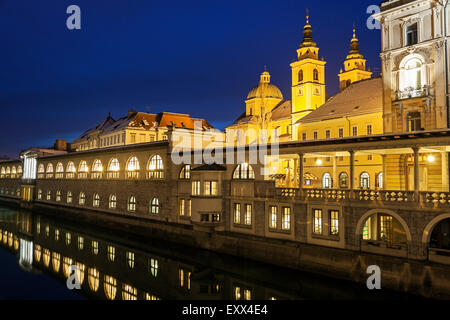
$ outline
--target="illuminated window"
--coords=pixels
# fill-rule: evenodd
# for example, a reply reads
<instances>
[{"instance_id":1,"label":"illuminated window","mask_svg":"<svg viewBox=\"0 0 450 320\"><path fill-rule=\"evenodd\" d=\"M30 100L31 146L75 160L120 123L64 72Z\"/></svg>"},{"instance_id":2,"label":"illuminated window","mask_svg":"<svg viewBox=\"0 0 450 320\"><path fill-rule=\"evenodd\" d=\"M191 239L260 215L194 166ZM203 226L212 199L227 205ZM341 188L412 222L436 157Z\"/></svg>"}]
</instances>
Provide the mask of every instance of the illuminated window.
<instances>
[{"instance_id":1,"label":"illuminated window","mask_svg":"<svg viewBox=\"0 0 450 320\"><path fill-rule=\"evenodd\" d=\"M34 247L34 258L36 262L40 262L42 251L41 246L36 244ZM1 240L1 235L0 238Z\"/></svg>"},{"instance_id":2,"label":"illuminated window","mask_svg":"<svg viewBox=\"0 0 450 320\"><path fill-rule=\"evenodd\" d=\"M73 264L73 260L71 258L65 257L63 259L63 272L65 277L68 278L71 274L71 267Z\"/></svg>"},{"instance_id":3,"label":"illuminated window","mask_svg":"<svg viewBox=\"0 0 450 320\"><path fill-rule=\"evenodd\" d=\"M204 195L207 196L216 196L217 194L217 181L205 181L204 184Z\"/></svg>"},{"instance_id":4,"label":"illuminated window","mask_svg":"<svg viewBox=\"0 0 450 320\"><path fill-rule=\"evenodd\" d=\"M82 191L79 195L79 205L85 205L86 197L84 193Z\"/></svg>"},{"instance_id":5,"label":"illuminated window","mask_svg":"<svg viewBox=\"0 0 450 320\"><path fill-rule=\"evenodd\" d=\"M341 172L339 176L339 180L340 188L348 188L348 174L345 172Z\"/></svg>"},{"instance_id":6,"label":"illuminated window","mask_svg":"<svg viewBox=\"0 0 450 320\"><path fill-rule=\"evenodd\" d=\"M329 173L325 173L323 176L322 181L322 187L325 189L331 189L332 187L332 182L331 175Z\"/></svg>"},{"instance_id":7,"label":"illuminated window","mask_svg":"<svg viewBox=\"0 0 450 320\"><path fill-rule=\"evenodd\" d=\"M108 246L107 249L107 253L109 261L114 262L115 260L115 247L111 246Z\"/></svg>"},{"instance_id":8,"label":"illuminated window","mask_svg":"<svg viewBox=\"0 0 450 320\"><path fill-rule=\"evenodd\" d=\"M70 245L71 243L71 233L66 233L66 245Z\"/></svg>"},{"instance_id":9,"label":"illuminated window","mask_svg":"<svg viewBox=\"0 0 450 320\"><path fill-rule=\"evenodd\" d=\"M150 205L150 213L155 215L159 214L160 209L159 200L159 199L155 197L155 198L152 199Z\"/></svg>"},{"instance_id":10,"label":"illuminated window","mask_svg":"<svg viewBox=\"0 0 450 320\"><path fill-rule=\"evenodd\" d=\"M84 248L84 238L80 236L78 236L78 248L79 250L83 250Z\"/></svg>"},{"instance_id":11,"label":"illuminated window","mask_svg":"<svg viewBox=\"0 0 450 320\"><path fill-rule=\"evenodd\" d=\"M97 159L96 161L95 159L92 169L91 178L94 179L98 179L102 178L103 166L101 161Z\"/></svg>"},{"instance_id":12,"label":"illuminated window","mask_svg":"<svg viewBox=\"0 0 450 320\"><path fill-rule=\"evenodd\" d=\"M193 181L192 184L192 195L197 196L201 194L200 187L201 189L201 182L199 181Z\"/></svg>"},{"instance_id":13,"label":"illuminated window","mask_svg":"<svg viewBox=\"0 0 450 320\"><path fill-rule=\"evenodd\" d=\"M59 229L55 229L54 233L55 239L55 241L59 241L60 236L60 232Z\"/></svg>"},{"instance_id":14,"label":"illuminated window","mask_svg":"<svg viewBox=\"0 0 450 320\"><path fill-rule=\"evenodd\" d=\"M240 224L241 222L241 204L239 203L235 203L234 206L234 223L236 224Z\"/></svg>"},{"instance_id":15,"label":"illuminated window","mask_svg":"<svg viewBox=\"0 0 450 320\"><path fill-rule=\"evenodd\" d=\"M154 155L151 159L149 163L148 170L148 178L151 179L163 179L164 177L164 168L162 158L158 155Z\"/></svg>"},{"instance_id":16,"label":"illuminated window","mask_svg":"<svg viewBox=\"0 0 450 320\"><path fill-rule=\"evenodd\" d=\"M73 199L72 194L72 192L70 191L67 192L67 197L66 197L68 205L69 204L71 204Z\"/></svg>"},{"instance_id":17,"label":"illuminated window","mask_svg":"<svg viewBox=\"0 0 450 320\"><path fill-rule=\"evenodd\" d=\"M247 163L241 163L243 164L239 164L234 171L233 175L233 179L239 180L237 179L244 180L254 180L255 178L255 174L253 169L252 166Z\"/></svg>"},{"instance_id":18,"label":"illuminated window","mask_svg":"<svg viewBox=\"0 0 450 320\"><path fill-rule=\"evenodd\" d=\"M376 183L377 184L376 187L379 188L383 188L383 173L381 172L377 174Z\"/></svg>"},{"instance_id":19,"label":"illuminated window","mask_svg":"<svg viewBox=\"0 0 450 320\"><path fill-rule=\"evenodd\" d=\"M132 252L127 252L126 255L127 263L129 268L132 269L134 268L135 262L135 254Z\"/></svg>"},{"instance_id":20,"label":"illuminated window","mask_svg":"<svg viewBox=\"0 0 450 320\"><path fill-rule=\"evenodd\" d=\"M180 199L179 210L179 215L181 216L185 216L185 199Z\"/></svg>"},{"instance_id":21,"label":"illuminated window","mask_svg":"<svg viewBox=\"0 0 450 320\"><path fill-rule=\"evenodd\" d=\"M189 165L184 165L182 169L179 176L179 179L185 180L189 180L190 178L190 174L191 166Z\"/></svg>"},{"instance_id":22,"label":"illuminated window","mask_svg":"<svg viewBox=\"0 0 450 320\"><path fill-rule=\"evenodd\" d=\"M51 190L47 191L46 198L47 201L50 201L51 199L51 191L49 191Z\"/></svg>"},{"instance_id":23,"label":"illuminated window","mask_svg":"<svg viewBox=\"0 0 450 320\"><path fill-rule=\"evenodd\" d=\"M59 189L56 193L56 199L55 197L56 202L60 202L61 200L61 192Z\"/></svg>"},{"instance_id":24,"label":"illuminated window","mask_svg":"<svg viewBox=\"0 0 450 320\"><path fill-rule=\"evenodd\" d=\"M247 225L251 225L252 223L252 206L251 204L247 204L246 206L244 222Z\"/></svg>"},{"instance_id":25,"label":"illuminated window","mask_svg":"<svg viewBox=\"0 0 450 320\"><path fill-rule=\"evenodd\" d=\"M420 131L422 128L421 121L421 117L420 112L411 112L407 114L407 131L409 132Z\"/></svg>"},{"instance_id":26,"label":"illuminated window","mask_svg":"<svg viewBox=\"0 0 450 320\"><path fill-rule=\"evenodd\" d=\"M47 166L46 173L46 178L52 178L53 176L54 168L53 170L53 166L50 162Z\"/></svg>"},{"instance_id":27,"label":"illuminated window","mask_svg":"<svg viewBox=\"0 0 450 320\"><path fill-rule=\"evenodd\" d=\"M63 178L64 174L64 167L62 163L58 163L56 167L56 173L55 177L58 179Z\"/></svg>"},{"instance_id":28,"label":"illuminated window","mask_svg":"<svg viewBox=\"0 0 450 320\"><path fill-rule=\"evenodd\" d=\"M329 213L330 217L330 235L338 235L339 233L339 211L334 210L330 210Z\"/></svg>"},{"instance_id":29,"label":"illuminated window","mask_svg":"<svg viewBox=\"0 0 450 320\"><path fill-rule=\"evenodd\" d=\"M283 207L282 220L282 229L285 230L290 230L291 228L291 208L289 207Z\"/></svg>"},{"instance_id":30,"label":"illuminated window","mask_svg":"<svg viewBox=\"0 0 450 320\"><path fill-rule=\"evenodd\" d=\"M145 295L145 300L159 300L161 299L156 296L148 293L147 293Z\"/></svg>"},{"instance_id":31,"label":"illuminated window","mask_svg":"<svg viewBox=\"0 0 450 320\"><path fill-rule=\"evenodd\" d=\"M269 227L273 229L276 229L277 227L277 206L270 206L270 214Z\"/></svg>"},{"instance_id":32,"label":"illuminated window","mask_svg":"<svg viewBox=\"0 0 450 320\"><path fill-rule=\"evenodd\" d=\"M128 199L127 210L131 212L135 212L136 210L136 198L134 196L130 196L129 201Z\"/></svg>"},{"instance_id":33,"label":"illuminated window","mask_svg":"<svg viewBox=\"0 0 450 320\"><path fill-rule=\"evenodd\" d=\"M369 189L370 187L370 175L366 172L362 172L360 176L360 187L364 189Z\"/></svg>"},{"instance_id":34,"label":"illuminated window","mask_svg":"<svg viewBox=\"0 0 450 320\"><path fill-rule=\"evenodd\" d=\"M380 240L382 240L391 243L393 240L393 221L392 216L388 215L379 215L380 228L379 232L380 236Z\"/></svg>"},{"instance_id":35,"label":"illuminated window","mask_svg":"<svg viewBox=\"0 0 450 320\"><path fill-rule=\"evenodd\" d=\"M128 161L127 168L127 178L134 179L135 179L139 178L139 174L140 166L137 157L133 157Z\"/></svg>"},{"instance_id":36,"label":"illuminated window","mask_svg":"<svg viewBox=\"0 0 450 320\"><path fill-rule=\"evenodd\" d=\"M99 287L99 280L100 274L98 270L94 268L89 268L88 271L88 281L91 291L96 292L98 292L97 291Z\"/></svg>"},{"instance_id":37,"label":"illuminated window","mask_svg":"<svg viewBox=\"0 0 450 320\"><path fill-rule=\"evenodd\" d=\"M92 241L91 244L92 252L94 255L98 255L99 250L98 243L97 241Z\"/></svg>"},{"instance_id":38,"label":"illuminated window","mask_svg":"<svg viewBox=\"0 0 450 320\"><path fill-rule=\"evenodd\" d=\"M88 175L89 170L87 164L85 160L81 161L79 165L78 176L79 179L86 179Z\"/></svg>"},{"instance_id":39,"label":"illuminated window","mask_svg":"<svg viewBox=\"0 0 450 320\"><path fill-rule=\"evenodd\" d=\"M104 280L104 288L105 296L106 296L108 300L114 300L116 296L117 290L117 283L116 279L110 276L105 275Z\"/></svg>"},{"instance_id":40,"label":"illuminated window","mask_svg":"<svg viewBox=\"0 0 450 320\"><path fill-rule=\"evenodd\" d=\"M137 289L127 284L123 284L122 287L122 299L125 300L137 300Z\"/></svg>"},{"instance_id":41,"label":"illuminated window","mask_svg":"<svg viewBox=\"0 0 450 320\"><path fill-rule=\"evenodd\" d=\"M74 265L76 266L75 273L75 277L78 282L78 283L83 284L84 281L85 269L86 268L85 265L78 262Z\"/></svg>"},{"instance_id":42,"label":"illuminated window","mask_svg":"<svg viewBox=\"0 0 450 320\"><path fill-rule=\"evenodd\" d=\"M179 283L181 288L185 288L188 290L192 289L191 288L190 284L191 272L185 270L181 268L179 270Z\"/></svg>"},{"instance_id":43,"label":"illuminated window","mask_svg":"<svg viewBox=\"0 0 450 320\"><path fill-rule=\"evenodd\" d=\"M191 217L192 211L192 202L189 198L187 201L187 216L190 217Z\"/></svg>"},{"instance_id":44,"label":"illuminated window","mask_svg":"<svg viewBox=\"0 0 450 320\"><path fill-rule=\"evenodd\" d=\"M119 162L117 158L113 158L110 162L108 168L108 173L107 177L110 179L118 179L119 177L120 170L120 166Z\"/></svg>"},{"instance_id":45,"label":"illuminated window","mask_svg":"<svg viewBox=\"0 0 450 320\"><path fill-rule=\"evenodd\" d=\"M313 209L313 232L316 234L322 234L322 210L320 209Z\"/></svg>"},{"instance_id":46,"label":"illuminated window","mask_svg":"<svg viewBox=\"0 0 450 320\"><path fill-rule=\"evenodd\" d=\"M76 170L75 166L73 162L69 162L67 165L66 172L66 177L67 179L71 179L75 178Z\"/></svg>"},{"instance_id":47,"label":"illuminated window","mask_svg":"<svg viewBox=\"0 0 450 320\"><path fill-rule=\"evenodd\" d=\"M111 196L110 194L109 201L109 208L112 209L116 209L117 205L117 200L116 195L112 194Z\"/></svg>"},{"instance_id":48,"label":"illuminated window","mask_svg":"<svg viewBox=\"0 0 450 320\"><path fill-rule=\"evenodd\" d=\"M149 261L150 272L153 277L157 277L158 273L158 260L153 258L150 258Z\"/></svg>"},{"instance_id":49,"label":"illuminated window","mask_svg":"<svg viewBox=\"0 0 450 320\"><path fill-rule=\"evenodd\" d=\"M48 249L44 249L43 254L43 262L46 267L49 267L50 263L50 251Z\"/></svg>"},{"instance_id":50,"label":"illuminated window","mask_svg":"<svg viewBox=\"0 0 450 320\"><path fill-rule=\"evenodd\" d=\"M100 198L99 194L94 194L93 199L93 207L99 207L100 205Z\"/></svg>"},{"instance_id":51,"label":"illuminated window","mask_svg":"<svg viewBox=\"0 0 450 320\"><path fill-rule=\"evenodd\" d=\"M60 254L53 252L52 255L52 263L53 269L56 273L59 272L61 260L61 258Z\"/></svg>"}]
</instances>

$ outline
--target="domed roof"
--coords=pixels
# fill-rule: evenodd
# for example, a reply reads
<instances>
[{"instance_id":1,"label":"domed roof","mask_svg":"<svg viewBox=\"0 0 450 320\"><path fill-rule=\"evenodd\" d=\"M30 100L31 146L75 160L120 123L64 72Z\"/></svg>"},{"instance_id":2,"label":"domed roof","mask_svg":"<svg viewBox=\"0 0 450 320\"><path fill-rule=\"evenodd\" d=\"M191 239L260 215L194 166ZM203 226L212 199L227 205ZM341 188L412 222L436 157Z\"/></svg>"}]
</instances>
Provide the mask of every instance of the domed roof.
<instances>
[{"instance_id":1,"label":"domed roof","mask_svg":"<svg viewBox=\"0 0 450 320\"><path fill-rule=\"evenodd\" d=\"M247 97L247 100L258 98L268 98L283 99L283 95L278 87L270 83L270 76L269 72L265 71L261 74L260 81L260 83L250 91Z\"/></svg>"}]
</instances>

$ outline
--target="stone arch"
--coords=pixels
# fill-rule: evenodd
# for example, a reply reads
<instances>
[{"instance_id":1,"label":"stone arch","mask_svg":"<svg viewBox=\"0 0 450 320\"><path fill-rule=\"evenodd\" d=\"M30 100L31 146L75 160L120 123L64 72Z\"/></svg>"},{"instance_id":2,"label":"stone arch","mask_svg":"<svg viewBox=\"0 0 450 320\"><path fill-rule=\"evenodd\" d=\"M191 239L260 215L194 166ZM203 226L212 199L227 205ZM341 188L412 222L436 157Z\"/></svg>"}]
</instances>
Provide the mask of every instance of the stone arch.
<instances>
[{"instance_id":1,"label":"stone arch","mask_svg":"<svg viewBox=\"0 0 450 320\"><path fill-rule=\"evenodd\" d=\"M390 215L397 219L402 226L406 234L407 241L410 242L412 241L412 238L410 230L407 224L402 217L393 211L385 209L372 209L364 214L359 220L357 224L357 226L355 232L357 239L358 239L362 232L363 225L367 218L368 218L372 215L378 213L382 213Z\"/></svg>"},{"instance_id":2,"label":"stone arch","mask_svg":"<svg viewBox=\"0 0 450 320\"><path fill-rule=\"evenodd\" d=\"M423 232L422 239L422 243L424 244L428 244L430 240L430 238L434 228L442 221L450 218L450 213L444 213L446 214L442 214L436 217L428 223Z\"/></svg>"}]
</instances>

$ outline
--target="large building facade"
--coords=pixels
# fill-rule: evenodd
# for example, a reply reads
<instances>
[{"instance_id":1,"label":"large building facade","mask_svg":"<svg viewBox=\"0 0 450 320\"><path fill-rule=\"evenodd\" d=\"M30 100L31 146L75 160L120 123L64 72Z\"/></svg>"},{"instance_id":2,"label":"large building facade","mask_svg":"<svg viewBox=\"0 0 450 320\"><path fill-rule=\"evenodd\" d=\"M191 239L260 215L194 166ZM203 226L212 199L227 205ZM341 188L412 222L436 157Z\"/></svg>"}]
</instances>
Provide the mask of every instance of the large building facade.
<instances>
[{"instance_id":1,"label":"large building facade","mask_svg":"<svg viewBox=\"0 0 450 320\"><path fill-rule=\"evenodd\" d=\"M297 268L303 268L326 273L331 269L346 279L359 280L369 264L382 264L390 287L399 289L424 288L421 294L432 295L441 292L450 295L450 280L446 271L450 262L450 242L448 230L450 215L449 171L450 133L446 121L446 57L441 48L446 46L447 8L434 1L385 1L378 17L382 22L383 60L383 76L373 78L359 49L358 40L354 31L344 69L338 76L341 90L333 97L325 99L325 61L320 59L308 17L296 60L292 64L292 100L285 100L280 90L272 84L269 72L264 71L257 86L250 91L245 102L246 110L227 130L242 130L244 138L216 152L217 163L194 162L196 151L205 151L202 144L198 150L188 151L189 163L174 163L172 155L177 152L172 137L179 130L192 130L192 123L186 115L160 114L152 126L149 119L154 116L135 113L117 121L109 118L74 141L75 148L32 149L22 152L20 160L0 161L0 199L38 210L116 220L141 232L150 228L152 234L208 249ZM251 163L251 144L260 141L260 132L266 128L269 140L280 140L278 162ZM244 150L245 159L226 164L227 154ZM124 137L111 144L110 133ZM201 121L203 132L210 128L206 121ZM157 136L161 127L162 138L151 139L150 134ZM267 175L263 165L271 167L274 171ZM426 291L432 282L434 293ZM141 133L149 136L137 141Z\"/></svg>"}]
</instances>

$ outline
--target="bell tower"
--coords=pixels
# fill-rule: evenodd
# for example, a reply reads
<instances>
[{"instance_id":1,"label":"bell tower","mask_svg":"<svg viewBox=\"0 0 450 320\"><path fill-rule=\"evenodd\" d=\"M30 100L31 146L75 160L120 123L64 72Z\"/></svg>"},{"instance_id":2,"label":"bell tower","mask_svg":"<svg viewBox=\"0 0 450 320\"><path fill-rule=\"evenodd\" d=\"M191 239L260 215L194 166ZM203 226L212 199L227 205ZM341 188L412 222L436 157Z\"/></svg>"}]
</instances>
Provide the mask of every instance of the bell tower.
<instances>
[{"instance_id":1,"label":"bell tower","mask_svg":"<svg viewBox=\"0 0 450 320\"><path fill-rule=\"evenodd\" d=\"M341 91L355 82L371 78L372 74L371 70L366 70L366 61L362 55L359 50L359 42L356 36L356 31L354 26L353 31L353 37L351 41L350 50L349 54L346 59L344 63L344 71L341 70L339 75L340 85L340 89Z\"/></svg>"},{"instance_id":2,"label":"bell tower","mask_svg":"<svg viewBox=\"0 0 450 320\"><path fill-rule=\"evenodd\" d=\"M291 63L292 77L292 131L293 139L297 141L298 137L296 122L325 103L325 66L326 62L323 59L319 60L319 49L313 39L312 34L312 28L309 22L309 13L307 13L303 34L303 40L297 52L297 60Z\"/></svg>"}]
</instances>

